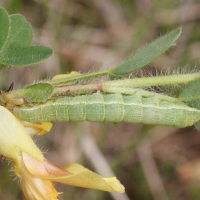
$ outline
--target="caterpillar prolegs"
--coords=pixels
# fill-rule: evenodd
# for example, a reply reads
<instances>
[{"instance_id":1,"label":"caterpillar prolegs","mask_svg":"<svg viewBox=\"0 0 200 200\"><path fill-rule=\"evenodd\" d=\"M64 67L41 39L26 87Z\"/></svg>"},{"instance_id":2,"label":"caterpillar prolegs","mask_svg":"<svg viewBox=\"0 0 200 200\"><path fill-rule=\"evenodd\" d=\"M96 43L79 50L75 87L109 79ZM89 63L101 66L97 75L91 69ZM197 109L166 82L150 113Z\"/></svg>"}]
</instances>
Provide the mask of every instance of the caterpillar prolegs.
<instances>
[{"instance_id":1,"label":"caterpillar prolegs","mask_svg":"<svg viewBox=\"0 0 200 200\"><path fill-rule=\"evenodd\" d=\"M31 107L21 107L17 110L14 110L15 115L26 121L34 123L35 122L65 121L83 121L100 122L104 121L111 122L117 122L138 123L176 127L185 127L193 125L196 122L200 120L200 111L194 108L192 108L182 103L173 103L168 101L162 100L155 96L151 97L143 97L138 94L131 95L113 94L107 94L95 93L90 95L82 95L63 97L58 98L50 100L43 104L37 104Z\"/></svg>"}]
</instances>

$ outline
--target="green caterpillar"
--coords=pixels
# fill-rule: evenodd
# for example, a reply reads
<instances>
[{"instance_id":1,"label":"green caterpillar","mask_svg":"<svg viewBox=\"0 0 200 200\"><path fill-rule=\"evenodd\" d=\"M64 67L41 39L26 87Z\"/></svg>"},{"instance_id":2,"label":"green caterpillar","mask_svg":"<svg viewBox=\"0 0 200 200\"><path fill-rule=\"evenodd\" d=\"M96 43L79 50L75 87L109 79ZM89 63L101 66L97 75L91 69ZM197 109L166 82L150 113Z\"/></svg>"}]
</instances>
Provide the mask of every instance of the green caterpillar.
<instances>
[{"instance_id":1,"label":"green caterpillar","mask_svg":"<svg viewBox=\"0 0 200 200\"><path fill-rule=\"evenodd\" d=\"M175 103L163 100L155 96L151 97L143 97L138 94L129 95L115 94L102 94L98 92L90 95L79 95L72 97L73 96L66 97L62 97L50 100L43 104L37 104L31 107L22 107L14 110L14 114L24 120L32 123L37 122L64 121L83 121L100 122L105 121L114 123L115 122L119 122L121 121L129 123L138 123L176 127L185 127L193 125L196 122L200 120L200 111L194 108L189 107L182 103Z\"/></svg>"}]
</instances>

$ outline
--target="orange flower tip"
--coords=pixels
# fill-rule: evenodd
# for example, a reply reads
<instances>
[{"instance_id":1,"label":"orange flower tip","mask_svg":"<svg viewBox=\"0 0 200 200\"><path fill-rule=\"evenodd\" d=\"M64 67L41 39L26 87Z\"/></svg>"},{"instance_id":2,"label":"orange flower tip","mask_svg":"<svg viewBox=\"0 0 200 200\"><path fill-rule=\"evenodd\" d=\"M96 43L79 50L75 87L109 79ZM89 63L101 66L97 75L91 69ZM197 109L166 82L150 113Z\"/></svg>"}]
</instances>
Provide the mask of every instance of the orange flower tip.
<instances>
[{"instance_id":1,"label":"orange flower tip","mask_svg":"<svg viewBox=\"0 0 200 200\"><path fill-rule=\"evenodd\" d=\"M72 175L72 173L61 168L56 165L45 158L43 163L25 153L23 153L23 160L26 167L30 173L38 177L43 178L48 178L59 177Z\"/></svg>"},{"instance_id":2,"label":"orange flower tip","mask_svg":"<svg viewBox=\"0 0 200 200\"><path fill-rule=\"evenodd\" d=\"M20 180L21 184L24 194L27 199L28 200L43 200L41 199L50 200L58 200L59 195L58 194L52 182L52 181L47 180L39 178L29 173L29 171L24 168L22 169Z\"/></svg>"}]
</instances>

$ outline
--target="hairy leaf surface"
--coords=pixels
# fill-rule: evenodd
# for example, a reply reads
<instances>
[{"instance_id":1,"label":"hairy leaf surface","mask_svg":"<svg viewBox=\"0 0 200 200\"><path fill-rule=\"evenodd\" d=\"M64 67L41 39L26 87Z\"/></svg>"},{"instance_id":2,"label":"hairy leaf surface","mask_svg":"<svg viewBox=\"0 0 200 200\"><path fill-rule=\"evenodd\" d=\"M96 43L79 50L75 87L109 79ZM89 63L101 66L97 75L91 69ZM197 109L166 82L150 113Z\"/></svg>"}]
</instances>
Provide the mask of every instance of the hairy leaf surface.
<instances>
[{"instance_id":1,"label":"hairy leaf surface","mask_svg":"<svg viewBox=\"0 0 200 200\"><path fill-rule=\"evenodd\" d=\"M126 61L112 70L111 70L114 74L118 74L118 75L122 74L126 74L137 70L145 66L151 62L162 54L172 46L173 46L175 41L177 40L181 33L181 29L177 29L179 30L173 31L155 40L139 51L137 52L133 55Z\"/></svg>"}]
</instances>

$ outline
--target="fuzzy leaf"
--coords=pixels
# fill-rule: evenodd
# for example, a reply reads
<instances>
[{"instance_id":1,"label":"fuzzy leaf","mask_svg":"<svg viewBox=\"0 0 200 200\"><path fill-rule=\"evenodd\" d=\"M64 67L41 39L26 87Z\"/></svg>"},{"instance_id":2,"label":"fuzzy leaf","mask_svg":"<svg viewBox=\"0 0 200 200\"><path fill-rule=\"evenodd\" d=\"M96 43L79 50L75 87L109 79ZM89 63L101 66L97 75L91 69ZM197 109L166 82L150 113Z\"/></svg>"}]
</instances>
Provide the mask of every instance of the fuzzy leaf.
<instances>
[{"instance_id":1,"label":"fuzzy leaf","mask_svg":"<svg viewBox=\"0 0 200 200\"><path fill-rule=\"evenodd\" d=\"M5 69L9 66L3 64L0 64L0 71Z\"/></svg>"},{"instance_id":2,"label":"fuzzy leaf","mask_svg":"<svg viewBox=\"0 0 200 200\"><path fill-rule=\"evenodd\" d=\"M200 110L200 79L198 79L194 81L187 86L185 88L182 92L180 96L179 95L179 100L181 101L185 101L187 105L191 106L192 107L196 108ZM194 124L197 129L200 130L200 121L199 121Z\"/></svg>"},{"instance_id":3,"label":"fuzzy leaf","mask_svg":"<svg viewBox=\"0 0 200 200\"><path fill-rule=\"evenodd\" d=\"M32 47L27 47L8 52L4 54L0 57L0 63L11 66L24 66L36 64L46 60L53 55L53 51L51 48L40 46L30 46Z\"/></svg>"},{"instance_id":4,"label":"fuzzy leaf","mask_svg":"<svg viewBox=\"0 0 200 200\"><path fill-rule=\"evenodd\" d=\"M1 54L9 51L13 51L14 49L27 47L30 46L33 38L33 32L32 27L30 23L26 21L25 17L19 14L17 14L9 16L10 20L10 25L9 34L5 45L0 53L2 53Z\"/></svg>"},{"instance_id":5,"label":"fuzzy leaf","mask_svg":"<svg viewBox=\"0 0 200 200\"><path fill-rule=\"evenodd\" d=\"M151 62L162 54L171 47L173 46L175 41L177 40L181 33L181 29L177 29L179 30L173 31L171 32L163 36L162 36L149 44L145 47L139 51L137 52L126 61L118 66L112 70L110 71L112 72L119 75L122 74L126 74L137 70L145 66Z\"/></svg>"},{"instance_id":6,"label":"fuzzy leaf","mask_svg":"<svg viewBox=\"0 0 200 200\"><path fill-rule=\"evenodd\" d=\"M198 79L192 82L188 85L185 88L182 92L179 97L179 100L183 101L192 102L194 102L192 101L196 102L200 101L200 79ZM200 107L195 107L197 108L199 108L200 110ZM194 107L196 106L192 106Z\"/></svg>"},{"instance_id":7,"label":"fuzzy leaf","mask_svg":"<svg viewBox=\"0 0 200 200\"><path fill-rule=\"evenodd\" d=\"M54 88L51 84L45 83L36 83L38 84L31 85L23 89L24 90L24 94L23 96L30 99L35 100L46 100L50 98L52 96Z\"/></svg>"},{"instance_id":8,"label":"fuzzy leaf","mask_svg":"<svg viewBox=\"0 0 200 200\"><path fill-rule=\"evenodd\" d=\"M38 83L31 85L20 90L16 90L9 93L13 95L16 97L22 97L38 101L46 100L50 98L52 96L54 88L51 84L47 83Z\"/></svg>"},{"instance_id":9,"label":"fuzzy leaf","mask_svg":"<svg viewBox=\"0 0 200 200\"><path fill-rule=\"evenodd\" d=\"M6 10L1 7L0 8L0 50L2 49L6 41L8 35L9 29L9 17L6 11Z\"/></svg>"}]
</instances>

